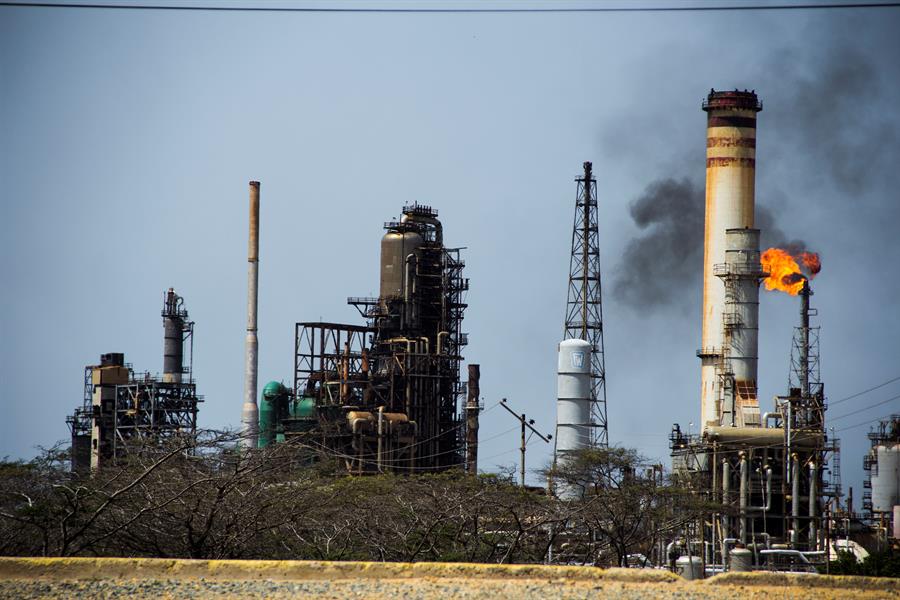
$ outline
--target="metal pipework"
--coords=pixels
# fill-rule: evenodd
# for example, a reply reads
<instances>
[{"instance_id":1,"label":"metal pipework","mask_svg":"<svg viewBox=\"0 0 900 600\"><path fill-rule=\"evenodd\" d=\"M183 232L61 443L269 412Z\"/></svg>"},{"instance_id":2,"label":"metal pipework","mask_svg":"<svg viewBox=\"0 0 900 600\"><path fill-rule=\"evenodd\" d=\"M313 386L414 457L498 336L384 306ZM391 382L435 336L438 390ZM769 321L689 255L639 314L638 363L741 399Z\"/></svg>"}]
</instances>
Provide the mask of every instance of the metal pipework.
<instances>
[{"instance_id":1,"label":"metal pipework","mask_svg":"<svg viewBox=\"0 0 900 600\"><path fill-rule=\"evenodd\" d=\"M382 474L383 470L383 465L384 461L383 452L384 424L384 406L378 406L377 427L377 471Z\"/></svg>"},{"instance_id":2,"label":"metal pipework","mask_svg":"<svg viewBox=\"0 0 900 600\"><path fill-rule=\"evenodd\" d=\"M436 355L441 355L442 351L442 339L448 336L450 332L444 331L440 331L437 336L436 345Z\"/></svg>"},{"instance_id":3,"label":"metal pipework","mask_svg":"<svg viewBox=\"0 0 900 600\"><path fill-rule=\"evenodd\" d=\"M245 347L245 373L244 402L242 410L241 447L247 449L256 447L258 435L258 407L256 402L258 369L258 344L257 327L259 240L259 221L260 183L252 180L249 184L249 234L248 257L248 295L247 328Z\"/></svg>"},{"instance_id":4,"label":"metal pipework","mask_svg":"<svg viewBox=\"0 0 900 600\"><path fill-rule=\"evenodd\" d=\"M809 305L811 292L808 280L804 280L802 289L800 293L801 299L801 324L800 333L801 337L800 346L800 365L799 382L801 390L801 397L808 398L810 394L809 383L809 320L810 312Z\"/></svg>"},{"instance_id":5,"label":"metal pipework","mask_svg":"<svg viewBox=\"0 0 900 600\"><path fill-rule=\"evenodd\" d=\"M817 550L817 530L816 523L817 505L816 507L817 481L818 472L815 462L810 462L809 469L809 476L810 480L809 489L809 514L810 520L808 538L809 542L809 546L808 550L813 551Z\"/></svg>"},{"instance_id":6,"label":"metal pipework","mask_svg":"<svg viewBox=\"0 0 900 600\"><path fill-rule=\"evenodd\" d=\"M740 478L739 499L740 521L740 527L739 536L742 544L747 544L747 497L749 489L749 469L747 457L744 453L740 453Z\"/></svg>"},{"instance_id":7,"label":"metal pipework","mask_svg":"<svg viewBox=\"0 0 900 600\"><path fill-rule=\"evenodd\" d=\"M791 543L795 550L799 542L800 516L800 467L799 456L793 453L792 458L792 520Z\"/></svg>"},{"instance_id":8,"label":"metal pipework","mask_svg":"<svg viewBox=\"0 0 900 600\"><path fill-rule=\"evenodd\" d=\"M781 414L776 412L774 413L767 412L762 415L762 424L764 428L772 428L769 423L770 419L775 421L775 428L777 428L782 418Z\"/></svg>"},{"instance_id":9,"label":"metal pipework","mask_svg":"<svg viewBox=\"0 0 900 600\"><path fill-rule=\"evenodd\" d=\"M730 464L726 458L722 465L722 503L727 507L730 501ZM731 535L730 528L730 518L727 512L724 512L722 517L723 525L723 535L727 537Z\"/></svg>"},{"instance_id":10,"label":"metal pipework","mask_svg":"<svg viewBox=\"0 0 900 600\"><path fill-rule=\"evenodd\" d=\"M702 108L708 113L707 136L705 237L704 250L703 311L701 362L701 429L720 422L723 408L718 405L718 378L723 352L723 315L725 304L725 287L715 274L715 266L725 262L726 230L738 228L752 228L754 224L755 200L755 171L756 113L763 109L754 92L717 92L712 89Z\"/></svg>"}]
</instances>

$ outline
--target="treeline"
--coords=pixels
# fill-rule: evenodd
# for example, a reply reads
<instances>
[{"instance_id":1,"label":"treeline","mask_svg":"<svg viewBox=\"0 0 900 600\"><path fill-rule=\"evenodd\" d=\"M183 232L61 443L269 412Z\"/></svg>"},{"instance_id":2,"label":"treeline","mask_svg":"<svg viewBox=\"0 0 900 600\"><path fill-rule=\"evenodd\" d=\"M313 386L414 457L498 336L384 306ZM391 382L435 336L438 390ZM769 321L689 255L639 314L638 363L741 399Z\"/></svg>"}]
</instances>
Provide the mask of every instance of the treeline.
<instances>
[{"instance_id":1,"label":"treeline","mask_svg":"<svg viewBox=\"0 0 900 600\"><path fill-rule=\"evenodd\" d=\"M32 461L0 463L0 555L171 557L214 559L276 559L538 563L546 561L625 566L627 554L647 554L662 539L668 539L702 510L692 495L645 472L646 461L628 449L589 450L552 475L557 486L566 486L573 500L560 500L542 490L519 488L510 477L498 475L467 476L459 472L416 475L345 476L342 464L293 443L279 444L256 452L238 453L233 436L207 432L196 438L132 448L127 456L91 475L70 473L67 450L48 450Z\"/></svg>"}]
</instances>

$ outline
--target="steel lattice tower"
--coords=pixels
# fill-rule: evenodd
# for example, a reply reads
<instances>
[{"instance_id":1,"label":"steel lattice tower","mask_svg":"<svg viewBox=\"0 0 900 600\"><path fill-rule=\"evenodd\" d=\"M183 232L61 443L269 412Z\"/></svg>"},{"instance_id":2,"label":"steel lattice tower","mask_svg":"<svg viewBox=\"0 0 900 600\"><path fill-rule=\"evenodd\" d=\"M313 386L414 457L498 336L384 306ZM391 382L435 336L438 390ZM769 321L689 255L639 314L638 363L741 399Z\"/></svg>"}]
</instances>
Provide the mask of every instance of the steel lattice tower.
<instances>
[{"instance_id":1,"label":"steel lattice tower","mask_svg":"<svg viewBox=\"0 0 900 600\"><path fill-rule=\"evenodd\" d=\"M592 176L592 162L584 162L584 176L576 178L577 189L570 262L567 305L563 339L583 339L593 345L591 372L592 376L591 397L591 419L592 429L591 442L593 447L608 447L608 437L601 290L601 274L599 256L596 179Z\"/></svg>"}]
</instances>

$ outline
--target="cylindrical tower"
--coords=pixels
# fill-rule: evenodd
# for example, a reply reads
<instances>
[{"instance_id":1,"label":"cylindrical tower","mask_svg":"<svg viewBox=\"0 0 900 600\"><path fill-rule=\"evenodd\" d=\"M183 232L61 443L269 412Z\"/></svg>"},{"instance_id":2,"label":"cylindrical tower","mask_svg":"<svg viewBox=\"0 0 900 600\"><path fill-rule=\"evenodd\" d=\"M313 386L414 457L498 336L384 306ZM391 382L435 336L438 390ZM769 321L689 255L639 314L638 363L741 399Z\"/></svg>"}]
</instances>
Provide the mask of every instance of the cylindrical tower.
<instances>
[{"instance_id":1,"label":"cylindrical tower","mask_svg":"<svg viewBox=\"0 0 900 600\"><path fill-rule=\"evenodd\" d=\"M257 312L258 290L259 234L259 201L260 183L252 180L249 184L249 235L248 258L248 293L247 330L245 346L245 375L244 402L242 410L241 447L248 449L257 447L258 421L258 408L256 404L258 361Z\"/></svg>"},{"instance_id":2,"label":"cylindrical tower","mask_svg":"<svg viewBox=\"0 0 900 600\"><path fill-rule=\"evenodd\" d=\"M557 461L564 460L567 453L587 448L591 445L591 357L592 347L589 342L579 339L569 339L559 343L558 356L558 383L556 449Z\"/></svg>"},{"instance_id":3,"label":"cylindrical tower","mask_svg":"<svg viewBox=\"0 0 900 600\"><path fill-rule=\"evenodd\" d=\"M734 385L730 391L732 404L721 407L720 414L731 413L732 418L725 425L756 426L760 425L757 393L759 285L761 274L758 229L727 229L726 235L725 265L717 265L715 269L724 283L725 307L722 316L724 364L726 376L733 377Z\"/></svg>"},{"instance_id":4,"label":"cylindrical tower","mask_svg":"<svg viewBox=\"0 0 900 600\"><path fill-rule=\"evenodd\" d=\"M468 364L467 399L465 408L466 422L466 472L471 475L477 475L478 436L480 404L480 364Z\"/></svg>"},{"instance_id":5,"label":"cylindrical tower","mask_svg":"<svg viewBox=\"0 0 900 600\"><path fill-rule=\"evenodd\" d=\"M875 446L870 452L875 455L875 460L871 470L872 512L892 513L894 505L900 504L900 444L884 444Z\"/></svg>"},{"instance_id":6,"label":"cylindrical tower","mask_svg":"<svg viewBox=\"0 0 900 600\"><path fill-rule=\"evenodd\" d=\"M755 153L756 139L756 113L763 109L755 93L746 91L718 92L712 89L702 108L708 113L703 298L702 347L698 354L701 359L701 421L703 429L719 422L723 408L716 403L718 376L722 364L724 343L723 316L725 301L725 287L715 274L715 265L725 263L726 230L737 228L752 228L754 224Z\"/></svg>"},{"instance_id":7,"label":"cylindrical tower","mask_svg":"<svg viewBox=\"0 0 900 600\"><path fill-rule=\"evenodd\" d=\"M182 298L175 293L173 288L169 288L166 293L162 312L164 332L164 356L162 380L167 383L180 383L182 379L183 367L184 325L186 314L182 306Z\"/></svg>"}]
</instances>

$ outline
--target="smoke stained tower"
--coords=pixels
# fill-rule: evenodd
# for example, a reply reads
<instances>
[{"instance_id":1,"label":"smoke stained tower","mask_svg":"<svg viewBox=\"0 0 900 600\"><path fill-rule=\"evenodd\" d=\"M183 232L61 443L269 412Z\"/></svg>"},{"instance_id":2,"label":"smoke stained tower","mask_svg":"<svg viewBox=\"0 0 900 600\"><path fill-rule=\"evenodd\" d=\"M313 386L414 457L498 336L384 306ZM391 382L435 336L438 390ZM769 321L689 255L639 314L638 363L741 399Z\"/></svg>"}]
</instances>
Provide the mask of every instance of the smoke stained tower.
<instances>
[{"instance_id":1,"label":"smoke stained tower","mask_svg":"<svg viewBox=\"0 0 900 600\"><path fill-rule=\"evenodd\" d=\"M702 348L697 352L701 360L701 429L720 424L723 415L724 393L722 374L726 372L726 289L715 266L726 264L726 231L732 229L754 228L755 187L756 113L762 110L762 105L754 92L741 91L717 92L712 89L702 107L707 113L707 144L702 333ZM739 390L739 402L749 408L757 404L755 362L753 368ZM756 348L744 349L745 356L756 357Z\"/></svg>"}]
</instances>

